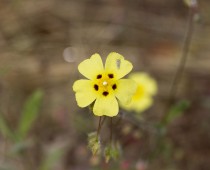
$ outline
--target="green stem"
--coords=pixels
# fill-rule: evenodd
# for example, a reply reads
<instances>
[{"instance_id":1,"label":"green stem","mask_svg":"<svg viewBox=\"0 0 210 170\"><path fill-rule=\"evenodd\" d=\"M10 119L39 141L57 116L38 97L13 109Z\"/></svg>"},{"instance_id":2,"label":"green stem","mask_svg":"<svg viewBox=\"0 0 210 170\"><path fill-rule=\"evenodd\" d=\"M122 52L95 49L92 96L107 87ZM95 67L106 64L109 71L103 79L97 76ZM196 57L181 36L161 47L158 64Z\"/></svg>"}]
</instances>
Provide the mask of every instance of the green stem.
<instances>
[{"instance_id":1,"label":"green stem","mask_svg":"<svg viewBox=\"0 0 210 170\"><path fill-rule=\"evenodd\" d=\"M110 121L110 145L112 143L112 139L113 131L113 120L112 122L113 118L111 118Z\"/></svg>"},{"instance_id":2,"label":"green stem","mask_svg":"<svg viewBox=\"0 0 210 170\"><path fill-rule=\"evenodd\" d=\"M196 13L196 7L190 7L189 10L188 24L186 30L183 46L180 62L173 79L171 87L169 93L169 97L168 101L164 114L160 123L161 126L159 130L164 126L166 126L169 113L170 113L169 110L173 102L176 95L178 86L183 73L186 65L187 59L189 52L191 42L193 34L194 26L194 17ZM151 154L150 156L150 160L154 159L164 148L161 147L164 145L165 137L166 133L160 133L160 134L156 142L156 145L154 150Z\"/></svg>"},{"instance_id":3,"label":"green stem","mask_svg":"<svg viewBox=\"0 0 210 170\"><path fill-rule=\"evenodd\" d=\"M97 137L99 135L101 127L101 115L99 118L97 133Z\"/></svg>"},{"instance_id":4,"label":"green stem","mask_svg":"<svg viewBox=\"0 0 210 170\"><path fill-rule=\"evenodd\" d=\"M168 110L173 102L176 95L179 83L184 71L186 64L189 52L189 50L192 38L194 27L194 21L195 11L196 13L195 8L191 7L190 9L189 7L189 16L188 23L185 35L184 43L183 46L182 53L179 65L174 76L171 87L169 93L169 97L167 107L164 115L161 122L163 123L165 122L167 118L169 113Z\"/></svg>"},{"instance_id":5,"label":"green stem","mask_svg":"<svg viewBox=\"0 0 210 170\"><path fill-rule=\"evenodd\" d=\"M106 117L101 118L103 117L101 116L100 115L99 120L97 132L97 136L99 136L101 128L104 122Z\"/></svg>"}]
</instances>

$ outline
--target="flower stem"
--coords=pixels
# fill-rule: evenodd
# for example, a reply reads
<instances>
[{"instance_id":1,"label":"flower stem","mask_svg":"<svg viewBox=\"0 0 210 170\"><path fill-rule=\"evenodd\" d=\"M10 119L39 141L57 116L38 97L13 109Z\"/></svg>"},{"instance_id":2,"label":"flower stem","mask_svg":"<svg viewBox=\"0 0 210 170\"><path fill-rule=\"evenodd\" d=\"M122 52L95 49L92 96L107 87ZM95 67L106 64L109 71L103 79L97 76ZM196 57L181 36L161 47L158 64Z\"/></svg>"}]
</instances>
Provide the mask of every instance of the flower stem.
<instances>
[{"instance_id":1,"label":"flower stem","mask_svg":"<svg viewBox=\"0 0 210 170\"><path fill-rule=\"evenodd\" d=\"M99 120L97 132L97 136L99 136L101 128L104 122L106 117L101 118L103 117L101 116L100 115Z\"/></svg>"},{"instance_id":2,"label":"flower stem","mask_svg":"<svg viewBox=\"0 0 210 170\"><path fill-rule=\"evenodd\" d=\"M185 37L184 42L182 53L182 54L179 66L174 77L170 91L169 96L170 99L172 100L176 94L178 84L182 75L184 71L188 55L192 37L193 33L194 25L194 20L193 22L194 16L194 10L191 8L190 7L189 14L188 26L187 28Z\"/></svg>"},{"instance_id":3,"label":"flower stem","mask_svg":"<svg viewBox=\"0 0 210 170\"><path fill-rule=\"evenodd\" d=\"M112 139L113 127L113 118L111 118L110 121L110 145L112 143Z\"/></svg>"},{"instance_id":4,"label":"flower stem","mask_svg":"<svg viewBox=\"0 0 210 170\"><path fill-rule=\"evenodd\" d=\"M164 114L161 121L160 120L160 125L165 126L166 126L167 120L168 117L170 113L169 110L171 106L174 101L179 83L185 68L189 51L192 38L193 34L194 26L194 19L196 12L197 6L191 6L189 9L188 25L187 26L184 40L182 52L180 62L173 79L171 87L169 92L169 96L167 104L165 110ZM152 152L150 156L150 160L155 158L155 157L159 155L159 153L163 150L162 146L164 146L165 136L166 135L165 132L164 133L160 133L160 136L158 137L154 151Z\"/></svg>"},{"instance_id":5,"label":"flower stem","mask_svg":"<svg viewBox=\"0 0 210 170\"><path fill-rule=\"evenodd\" d=\"M165 122L167 118L169 113L168 110L173 102L176 95L179 83L184 71L186 64L189 52L189 50L192 38L194 27L194 19L196 12L196 7L190 7L189 10L189 15L188 24L186 30L183 47L181 57L180 62L173 79L171 87L169 93L169 97L167 107L164 115L162 119L162 123L164 123Z\"/></svg>"},{"instance_id":6,"label":"flower stem","mask_svg":"<svg viewBox=\"0 0 210 170\"><path fill-rule=\"evenodd\" d=\"M97 137L99 135L101 127L101 115L99 118L97 133Z\"/></svg>"}]
</instances>

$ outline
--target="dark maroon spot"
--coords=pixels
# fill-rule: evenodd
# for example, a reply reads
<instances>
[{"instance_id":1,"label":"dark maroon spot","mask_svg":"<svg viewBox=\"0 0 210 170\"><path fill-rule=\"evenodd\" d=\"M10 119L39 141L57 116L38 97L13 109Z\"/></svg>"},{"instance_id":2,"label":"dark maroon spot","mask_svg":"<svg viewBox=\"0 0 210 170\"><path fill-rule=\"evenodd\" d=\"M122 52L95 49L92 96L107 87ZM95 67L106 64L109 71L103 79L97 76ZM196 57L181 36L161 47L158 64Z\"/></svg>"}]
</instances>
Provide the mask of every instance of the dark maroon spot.
<instances>
[{"instance_id":1,"label":"dark maroon spot","mask_svg":"<svg viewBox=\"0 0 210 170\"><path fill-rule=\"evenodd\" d=\"M94 87L94 88L97 92L99 88L98 85L95 84Z\"/></svg>"},{"instance_id":2,"label":"dark maroon spot","mask_svg":"<svg viewBox=\"0 0 210 170\"><path fill-rule=\"evenodd\" d=\"M97 74L97 79L101 79L102 77L102 75L100 73L98 76Z\"/></svg>"},{"instance_id":3,"label":"dark maroon spot","mask_svg":"<svg viewBox=\"0 0 210 170\"><path fill-rule=\"evenodd\" d=\"M110 78L114 78L114 75L112 74L108 74L109 79Z\"/></svg>"},{"instance_id":4,"label":"dark maroon spot","mask_svg":"<svg viewBox=\"0 0 210 170\"><path fill-rule=\"evenodd\" d=\"M104 91L103 94L105 96L107 96L109 93L106 91Z\"/></svg>"},{"instance_id":5,"label":"dark maroon spot","mask_svg":"<svg viewBox=\"0 0 210 170\"><path fill-rule=\"evenodd\" d=\"M112 87L113 90L117 89L117 85L115 83Z\"/></svg>"}]
</instances>

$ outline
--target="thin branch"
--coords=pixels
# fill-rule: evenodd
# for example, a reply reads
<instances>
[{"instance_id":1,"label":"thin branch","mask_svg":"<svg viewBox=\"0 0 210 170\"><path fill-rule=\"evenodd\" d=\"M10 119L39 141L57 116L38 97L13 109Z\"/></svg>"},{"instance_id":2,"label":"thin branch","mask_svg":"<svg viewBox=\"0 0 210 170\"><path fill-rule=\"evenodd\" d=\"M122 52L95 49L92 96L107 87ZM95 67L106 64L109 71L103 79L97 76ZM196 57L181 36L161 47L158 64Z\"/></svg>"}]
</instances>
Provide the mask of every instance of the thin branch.
<instances>
[{"instance_id":1,"label":"thin branch","mask_svg":"<svg viewBox=\"0 0 210 170\"><path fill-rule=\"evenodd\" d=\"M194 24L193 20L194 18L194 14L193 9L190 8L189 13L189 17L188 26L187 28L185 37L184 42L182 53L182 54L179 66L174 77L170 91L169 96L170 99L173 99L176 94L178 84L184 71L188 55L190 46L193 33Z\"/></svg>"},{"instance_id":2,"label":"thin branch","mask_svg":"<svg viewBox=\"0 0 210 170\"><path fill-rule=\"evenodd\" d=\"M99 118L97 133L97 137L99 135L101 127L101 115Z\"/></svg>"},{"instance_id":3,"label":"thin branch","mask_svg":"<svg viewBox=\"0 0 210 170\"><path fill-rule=\"evenodd\" d=\"M184 71L186 64L189 52L191 42L194 28L194 19L196 12L195 7L190 7L189 10L189 15L188 24L186 30L184 41L181 58L180 61L179 65L173 79L172 84L170 89L169 94L168 104L162 120L162 122L165 122L169 113L168 110L174 100L175 97L177 92L178 86Z\"/></svg>"},{"instance_id":4,"label":"thin branch","mask_svg":"<svg viewBox=\"0 0 210 170\"><path fill-rule=\"evenodd\" d=\"M194 27L194 19L196 12L197 6L191 6L189 9L188 25L187 25L184 42L183 46L182 53L179 65L173 79L169 94L169 98L168 101L167 106L162 119L160 123L164 125L166 123L169 113L170 113L169 110L174 100L177 90L179 83L185 68L189 51L193 33ZM150 156L150 160L155 158L161 151L162 147L161 146L163 143L165 135L165 133L161 133L162 135L157 139L155 148L153 152L152 152Z\"/></svg>"},{"instance_id":5,"label":"thin branch","mask_svg":"<svg viewBox=\"0 0 210 170\"><path fill-rule=\"evenodd\" d=\"M113 127L113 120L112 122L113 118L111 116L110 121L110 145L112 143L112 139Z\"/></svg>"},{"instance_id":6,"label":"thin branch","mask_svg":"<svg viewBox=\"0 0 210 170\"><path fill-rule=\"evenodd\" d=\"M98 127L97 132L97 136L99 136L101 128L106 118L107 117L104 117L100 116L99 119Z\"/></svg>"}]
</instances>

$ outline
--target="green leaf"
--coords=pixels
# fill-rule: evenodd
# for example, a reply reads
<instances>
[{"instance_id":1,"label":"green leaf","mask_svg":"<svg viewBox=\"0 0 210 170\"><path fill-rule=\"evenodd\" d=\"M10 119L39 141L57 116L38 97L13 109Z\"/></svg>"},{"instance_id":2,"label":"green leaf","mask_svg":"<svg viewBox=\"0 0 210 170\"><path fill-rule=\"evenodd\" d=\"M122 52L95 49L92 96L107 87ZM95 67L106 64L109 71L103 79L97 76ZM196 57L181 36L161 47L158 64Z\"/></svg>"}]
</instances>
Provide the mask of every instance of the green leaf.
<instances>
[{"instance_id":1,"label":"green leaf","mask_svg":"<svg viewBox=\"0 0 210 170\"><path fill-rule=\"evenodd\" d=\"M13 140L14 138L14 136L11 130L8 126L7 123L2 114L0 114L0 130L1 134L6 138L10 138L8 139Z\"/></svg>"},{"instance_id":2,"label":"green leaf","mask_svg":"<svg viewBox=\"0 0 210 170\"><path fill-rule=\"evenodd\" d=\"M186 100L183 100L179 102L170 109L169 113L166 118L166 124L167 124L171 123L174 119L182 115L184 111L188 108L189 108L190 104L190 102Z\"/></svg>"},{"instance_id":3,"label":"green leaf","mask_svg":"<svg viewBox=\"0 0 210 170\"><path fill-rule=\"evenodd\" d=\"M113 143L109 144L109 145L105 147L104 152L105 161L108 163L110 160L111 159L115 160L119 159L121 150L120 147L119 143L113 144L115 143Z\"/></svg>"},{"instance_id":4,"label":"green leaf","mask_svg":"<svg viewBox=\"0 0 210 170\"><path fill-rule=\"evenodd\" d=\"M91 151L93 155L96 155L100 153L101 145L100 144L100 140L97 134L97 132L92 132L88 134L88 147Z\"/></svg>"},{"instance_id":5,"label":"green leaf","mask_svg":"<svg viewBox=\"0 0 210 170\"><path fill-rule=\"evenodd\" d=\"M27 99L24 105L23 110L21 116L21 117L17 131L17 138L18 136L19 140L23 140L26 136L28 132L32 126L32 125L36 119L38 115L42 101L43 97L43 91L41 90L37 90Z\"/></svg>"},{"instance_id":6,"label":"green leaf","mask_svg":"<svg viewBox=\"0 0 210 170\"><path fill-rule=\"evenodd\" d=\"M62 148L57 148L59 147L51 149L46 153L46 155L41 165L39 170L51 170L57 161L60 160L64 153L64 149Z\"/></svg>"}]
</instances>

